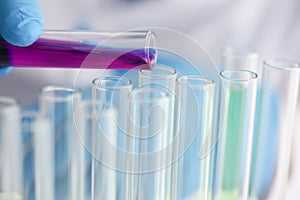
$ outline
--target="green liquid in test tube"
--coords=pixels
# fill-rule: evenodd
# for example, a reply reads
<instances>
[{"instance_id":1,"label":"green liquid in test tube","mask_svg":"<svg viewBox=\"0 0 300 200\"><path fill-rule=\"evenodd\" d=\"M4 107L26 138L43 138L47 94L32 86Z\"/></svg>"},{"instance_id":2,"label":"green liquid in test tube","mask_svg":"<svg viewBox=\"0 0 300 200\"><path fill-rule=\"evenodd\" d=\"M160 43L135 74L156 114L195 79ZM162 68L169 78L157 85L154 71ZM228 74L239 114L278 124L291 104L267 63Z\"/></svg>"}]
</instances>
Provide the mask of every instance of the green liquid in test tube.
<instances>
[{"instance_id":1,"label":"green liquid in test tube","mask_svg":"<svg viewBox=\"0 0 300 200\"><path fill-rule=\"evenodd\" d=\"M254 123L254 118L256 98L257 76L255 73L247 70L237 69L233 69L231 70L225 70L221 72L221 76L223 85L221 107L220 124L221 131L218 143L217 162L215 182L215 190L216 188L215 200L247 200L249 187L251 153Z\"/></svg>"},{"instance_id":2,"label":"green liquid in test tube","mask_svg":"<svg viewBox=\"0 0 300 200\"><path fill-rule=\"evenodd\" d=\"M243 139L241 134L243 129L243 125L242 121L244 113L244 108L242 104L243 100L245 97L245 91L241 90L237 88L228 88L226 92L227 100L226 102L228 103L225 108L225 112L226 114L225 119L227 122L224 128L224 133L223 149L224 147L223 173L224 175L222 183L223 191L219 199L226 200L238 199L238 190L237 186L239 181L239 170L242 166L241 165L242 151L241 146L236 144L241 144Z\"/></svg>"}]
</instances>

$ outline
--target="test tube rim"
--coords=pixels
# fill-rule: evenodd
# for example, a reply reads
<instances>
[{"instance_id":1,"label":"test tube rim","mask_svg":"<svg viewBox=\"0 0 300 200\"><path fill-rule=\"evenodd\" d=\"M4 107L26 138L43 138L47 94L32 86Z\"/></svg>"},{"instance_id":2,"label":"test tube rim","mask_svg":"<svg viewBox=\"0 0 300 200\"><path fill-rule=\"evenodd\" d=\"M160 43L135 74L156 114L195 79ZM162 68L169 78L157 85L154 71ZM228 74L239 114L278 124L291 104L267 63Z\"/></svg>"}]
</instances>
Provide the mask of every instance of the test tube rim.
<instances>
[{"instance_id":1,"label":"test tube rim","mask_svg":"<svg viewBox=\"0 0 300 200\"><path fill-rule=\"evenodd\" d=\"M39 91L40 96L42 99L47 98L47 100L51 100L53 102L67 102L76 98L81 98L81 92L80 88L76 87L70 87L60 86L48 85L50 86L46 86L40 89L40 93ZM60 97L50 94L50 92L54 92L55 91L67 91L72 93L63 97Z\"/></svg>"},{"instance_id":2,"label":"test tube rim","mask_svg":"<svg viewBox=\"0 0 300 200\"><path fill-rule=\"evenodd\" d=\"M102 90L107 91L105 90L110 90L115 91L113 90L118 90L127 89L125 88L131 89L133 84L131 80L124 77L118 76L107 76L103 77L98 77L92 80L92 84L95 89L98 90ZM97 84L101 81L105 81L103 80L115 80L120 81L120 80L125 82L128 83L124 85L110 86L104 86Z\"/></svg>"},{"instance_id":3,"label":"test tube rim","mask_svg":"<svg viewBox=\"0 0 300 200\"><path fill-rule=\"evenodd\" d=\"M274 58L276 59L267 59L263 61L263 66L266 67L273 69L282 70L284 71L293 70L297 71L300 70L300 63L296 61L284 59L278 58ZM277 62L279 62L285 66L280 65L276 65ZM290 66L287 66L288 65Z\"/></svg>"},{"instance_id":4,"label":"test tube rim","mask_svg":"<svg viewBox=\"0 0 300 200\"><path fill-rule=\"evenodd\" d=\"M12 113L17 111L18 113L19 109L19 105L18 102L14 99L10 97L2 96L0 96L0 105L2 104L5 106L0 106L1 110L0 108L0 117L6 115L8 115Z\"/></svg>"},{"instance_id":5,"label":"test tube rim","mask_svg":"<svg viewBox=\"0 0 300 200\"><path fill-rule=\"evenodd\" d=\"M158 79L162 80L167 79L171 79L175 77L176 77L177 73L177 71L173 68L169 66L165 65L164 65L158 64L160 65L156 65L152 70L143 69L139 70L139 73L144 76L146 77ZM171 73L166 75L166 74L161 75L159 74L150 74L155 71L162 70L162 69L166 71L172 72Z\"/></svg>"},{"instance_id":6,"label":"test tube rim","mask_svg":"<svg viewBox=\"0 0 300 200\"><path fill-rule=\"evenodd\" d=\"M220 78L221 76L222 80L224 80L232 82L247 82L255 80L258 78L258 74L250 70L240 69L225 69L220 72ZM241 79L236 78L232 78L225 75L225 73L238 73L236 72L247 73L248 73L249 77L250 78L243 78L245 79L239 78Z\"/></svg>"},{"instance_id":7,"label":"test tube rim","mask_svg":"<svg viewBox=\"0 0 300 200\"><path fill-rule=\"evenodd\" d=\"M188 86L194 89L204 90L210 88L214 88L215 86L215 81L210 79L205 78L200 76L182 76L178 78L177 77L176 83L182 85ZM200 84L194 85L196 84L191 84L187 81L189 80L196 80L200 82L202 82L205 84Z\"/></svg>"}]
</instances>

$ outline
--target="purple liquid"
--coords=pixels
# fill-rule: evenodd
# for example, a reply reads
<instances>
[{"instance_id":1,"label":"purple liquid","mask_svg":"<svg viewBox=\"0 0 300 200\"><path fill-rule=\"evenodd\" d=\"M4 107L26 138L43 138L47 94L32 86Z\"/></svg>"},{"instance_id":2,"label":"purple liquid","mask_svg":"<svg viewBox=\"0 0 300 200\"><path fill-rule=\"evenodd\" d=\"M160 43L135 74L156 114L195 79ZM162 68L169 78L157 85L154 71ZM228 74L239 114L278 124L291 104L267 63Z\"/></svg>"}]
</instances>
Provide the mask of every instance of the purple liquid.
<instances>
[{"instance_id":1,"label":"purple liquid","mask_svg":"<svg viewBox=\"0 0 300 200\"><path fill-rule=\"evenodd\" d=\"M134 70L149 69L156 63L156 50L151 48L145 49L116 48L114 47L103 47L79 42L61 41L57 40L39 39L33 44L27 47L20 47L14 46L0 39L0 66L11 65L9 66L20 67L45 68L73 68L96 69ZM6 61L2 61L6 58Z\"/></svg>"}]
</instances>

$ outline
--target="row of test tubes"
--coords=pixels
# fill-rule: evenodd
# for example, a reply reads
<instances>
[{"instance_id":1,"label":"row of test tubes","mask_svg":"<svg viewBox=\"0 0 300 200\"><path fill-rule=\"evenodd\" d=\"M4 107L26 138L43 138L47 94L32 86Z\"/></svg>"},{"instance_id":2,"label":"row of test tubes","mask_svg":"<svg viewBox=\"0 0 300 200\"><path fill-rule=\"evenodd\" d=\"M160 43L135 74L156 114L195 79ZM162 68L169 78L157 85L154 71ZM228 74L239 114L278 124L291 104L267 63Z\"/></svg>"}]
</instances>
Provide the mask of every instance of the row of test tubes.
<instances>
[{"instance_id":1,"label":"row of test tubes","mask_svg":"<svg viewBox=\"0 0 300 200\"><path fill-rule=\"evenodd\" d=\"M38 111L22 112L15 99L0 97L0 199L11 200L33 199L42 200L65 200L138 199L147 200L162 199L247 200L284 199L287 182L292 138L292 131L300 82L300 64L283 60L268 60L263 63L262 82L258 84L259 76L256 72L244 69L227 69L220 72L221 85L216 85L215 81L199 76L179 75L174 68L159 65L151 70L140 70L138 74L138 87L133 88L133 82L127 78L115 76L104 76L94 79L91 86L92 96L90 100L83 100L81 89L72 87L48 86L41 89L38 100ZM216 130L214 124L219 124Z\"/></svg>"}]
</instances>

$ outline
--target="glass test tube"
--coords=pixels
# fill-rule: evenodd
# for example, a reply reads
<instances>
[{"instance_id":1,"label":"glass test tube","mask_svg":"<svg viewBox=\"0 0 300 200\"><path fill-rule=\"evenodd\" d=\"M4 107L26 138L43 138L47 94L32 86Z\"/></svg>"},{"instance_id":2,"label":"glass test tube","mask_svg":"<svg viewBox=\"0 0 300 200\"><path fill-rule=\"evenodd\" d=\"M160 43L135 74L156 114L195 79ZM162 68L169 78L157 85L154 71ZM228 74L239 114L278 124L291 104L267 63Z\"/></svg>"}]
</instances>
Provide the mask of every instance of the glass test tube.
<instances>
[{"instance_id":1,"label":"glass test tube","mask_svg":"<svg viewBox=\"0 0 300 200\"><path fill-rule=\"evenodd\" d=\"M85 199L115 199L116 190L110 186L115 184L115 170L108 164L116 161L110 159L115 159L114 154L114 150L111 150L107 144L116 138L116 125L114 120L110 120L116 115L116 109L109 104L110 103L101 102L83 101L81 104L81 108L80 117L82 118L83 122L80 136L82 141L85 148L85 168L84 172L86 181L85 182L85 190L84 195ZM103 162L109 159L109 162ZM110 158L104 157L109 156ZM94 189L92 192L92 188Z\"/></svg>"},{"instance_id":2,"label":"glass test tube","mask_svg":"<svg viewBox=\"0 0 300 200\"><path fill-rule=\"evenodd\" d=\"M134 199L155 200L165 199L167 190L166 186L166 178L170 178L167 173L166 166L166 157L167 153L168 139L170 116L169 117L171 103L169 95L165 92L156 88L146 87L142 87L133 91L130 100L130 115L133 123L131 133L135 138L134 149L135 147L135 152L133 152L139 156L133 160L133 165L137 167L138 170L136 175L134 175L134 184L137 188L134 191Z\"/></svg>"},{"instance_id":3,"label":"glass test tube","mask_svg":"<svg viewBox=\"0 0 300 200\"><path fill-rule=\"evenodd\" d=\"M0 66L5 66L43 68L77 68L100 69L122 69L126 70L135 69L151 69L155 64L157 55L155 44L155 37L153 32L149 31L113 32L78 31L77 31L49 30L44 32L40 38L34 43L27 47L22 47L14 46L6 42L0 37L0 47L1 53L0 62Z\"/></svg>"},{"instance_id":4,"label":"glass test tube","mask_svg":"<svg viewBox=\"0 0 300 200\"><path fill-rule=\"evenodd\" d=\"M245 48L231 47L230 46L223 48L221 51L221 65L220 63L221 70L230 69L244 69L253 71L257 73L259 72L258 65L258 54L255 50L247 49L249 48Z\"/></svg>"},{"instance_id":5,"label":"glass test tube","mask_svg":"<svg viewBox=\"0 0 300 200\"><path fill-rule=\"evenodd\" d=\"M255 141L254 158L252 180L252 187L250 193L251 199L285 199L286 187L287 187L290 156L291 152L293 125L294 125L297 99L297 95L299 91L300 83L300 64L292 61L277 59L273 59L264 61L263 68L263 74L260 95L258 110L257 131L257 141Z\"/></svg>"},{"instance_id":6,"label":"glass test tube","mask_svg":"<svg viewBox=\"0 0 300 200\"><path fill-rule=\"evenodd\" d=\"M82 143L84 147L84 177L85 181L84 190L84 195L85 199L93 199L91 198L92 186L91 188L92 182L92 165L93 151L92 147L93 141L93 111L92 102L88 100L83 100L80 105L78 116L79 121L81 121L81 126L79 126L79 131Z\"/></svg>"},{"instance_id":7,"label":"glass test tube","mask_svg":"<svg viewBox=\"0 0 300 200\"><path fill-rule=\"evenodd\" d=\"M116 174L116 178L113 177L108 180L114 184L114 191L109 195L110 199L132 199L132 195L133 185L131 173L132 169L128 168L128 164L132 159L131 155L133 151L133 139L129 133L129 127L130 125L128 116L129 108L128 104L131 90L132 90L132 82L126 78L115 76L110 77L100 77L93 80L92 102L95 104L103 102L109 102L110 105L116 109L115 115L112 116L112 119L116 125L117 131L116 140L111 141L111 146L116 149L116 155L110 155L116 159L116 163L106 163L113 161L113 159L105 160L104 164L111 166L115 170ZM94 186L96 190L96 186Z\"/></svg>"},{"instance_id":8,"label":"glass test tube","mask_svg":"<svg viewBox=\"0 0 300 200\"><path fill-rule=\"evenodd\" d=\"M22 113L22 131L24 146L24 167L25 189L24 194L26 199L47 200L54 200L54 185L51 183L54 183L54 178L53 173L48 173L54 170L54 165L53 160L54 156L53 143L52 130L51 132L50 122L47 118L42 116L38 113L34 111L27 111Z\"/></svg>"},{"instance_id":9,"label":"glass test tube","mask_svg":"<svg viewBox=\"0 0 300 200\"><path fill-rule=\"evenodd\" d=\"M169 128L167 133L166 142L169 146L165 162L169 167L166 168L166 187L166 195L163 199L170 199L173 193L175 196L175 191L171 191L172 187L171 183L176 184L175 180L172 181L172 166L169 166L172 162L173 147L172 149L174 134L175 136L174 129L174 119L175 115L174 113L176 96L175 92L176 80L177 75L176 70L170 67L162 65L156 65L155 69L149 70L139 70L139 87L145 87L156 88L164 91L168 93L170 98L170 102L171 106L169 115L170 117L170 121L168 124Z\"/></svg>"},{"instance_id":10,"label":"glass test tube","mask_svg":"<svg viewBox=\"0 0 300 200\"><path fill-rule=\"evenodd\" d=\"M150 70L140 70L139 73L139 87L145 87L156 88L164 91L168 93L171 99L171 107L170 114L171 118L174 118L174 106L176 98L175 91L176 79L177 75L176 70L170 67L162 65L157 65L154 69ZM173 133L173 125L174 127L173 121L170 125L169 123L170 129L170 134ZM172 137L172 135L169 136Z\"/></svg>"},{"instance_id":11,"label":"glass test tube","mask_svg":"<svg viewBox=\"0 0 300 200\"><path fill-rule=\"evenodd\" d=\"M54 153L54 160L50 161L54 163L54 171L48 170L49 174L55 178L47 181L52 182L43 185L43 188L50 184L54 189L54 200L75 200L73 199L81 200L84 198L84 148L78 131L81 124L80 120L77 118L80 106L81 98L81 93L79 89L66 87L54 86L49 86L42 88L39 98L39 105L40 113L50 119L50 127L52 131L52 137Z\"/></svg>"},{"instance_id":12,"label":"glass test tube","mask_svg":"<svg viewBox=\"0 0 300 200\"><path fill-rule=\"evenodd\" d=\"M212 136L214 95L215 85L214 81L195 76L183 76L177 79L177 93L178 101L176 111L178 118L176 119L178 135L177 136L178 140L177 147L178 149L176 161L177 167L177 199L202 199L204 200L211 199L211 189L209 192L210 165L211 161L210 153Z\"/></svg>"},{"instance_id":13,"label":"glass test tube","mask_svg":"<svg viewBox=\"0 0 300 200\"><path fill-rule=\"evenodd\" d=\"M116 136L116 125L113 117L116 115L116 109L110 104L106 102L101 102L83 101L81 105L81 112L80 116L83 121L83 129L79 130L84 134L81 134L82 139L85 150L85 176L86 180L85 191L85 199L115 199L116 193L115 170L113 167L109 166L111 162L115 162L115 155L115 150L110 148L114 145L110 146L106 145L115 140ZM108 162L103 162L106 160L111 160ZM113 178L113 181L108 179Z\"/></svg>"},{"instance_id":14,"label":"glass test tube","mask_svg":"<svg viewBox=\"0 0 300 200\"><path fill-rule=\"evenodd\" d=\"M0 199L3 200L11 199L12 200L24 200L23 191L23 180L22 149L22 142L20 120L20 109L16 101L10 98L4 97L0 97Z\"/></svg>"},{"instance_id":15,"label":"glass test tube","mask_svg":"<svg viewBox=\"0 0 300 200\"><path fill-rule=\"evenodd\" d=\"M258 79L259 81L262 70L258 63L259 63L259 58L258 54L255 50L245 47L244 47L227 46L227 47L221 49L221 70L230 69L241 69L250 70L258 74ZM257 136L257 132L255 131L254 130L253 143L255 145L256 138ZM258 89L258 93L259 94L260 86L258 85ZM257 111L256 113L255 120L257 119ZM253 154L252 156L252 160L255 159ZM257 101L259 97L259 95L257 95ZM261 83L258 81L258 82L259 85ZM250 181L250 185L252 184ZM250 180L252 179L251 177Z\"/></svg>"},{"instance_id":16,"label":"glass test tube","mask_svg":"<svg viewBox=\"0 0 300 200\"><path fill-rule=\"evenodd\" d=\"M230 70L225 70L220 73L223 88L222 89L221 101L220 130L220 136L218 140L216 168L215 178L214 182L215 186L215 194L214 199L219 200L244 200L248 199L251 157L252 141L254 129L254 124L256 100L257 82L257 73L245 70L234 69Z\"/></svg>"}]
</instances>

